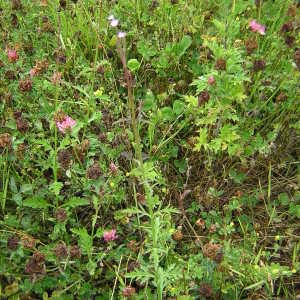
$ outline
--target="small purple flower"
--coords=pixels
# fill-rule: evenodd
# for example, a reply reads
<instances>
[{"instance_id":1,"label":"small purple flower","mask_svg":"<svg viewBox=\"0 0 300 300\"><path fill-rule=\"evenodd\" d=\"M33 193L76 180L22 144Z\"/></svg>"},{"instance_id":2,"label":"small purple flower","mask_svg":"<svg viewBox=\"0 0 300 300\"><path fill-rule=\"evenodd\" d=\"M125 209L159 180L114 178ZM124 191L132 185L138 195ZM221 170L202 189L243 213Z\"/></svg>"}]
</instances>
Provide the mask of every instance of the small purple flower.
<instances>
[{"instance_id":1,"label":"small purple flower","mask_svg":"<svg viewBox=\"0 0 300 300\"><path fill-rule=\"evenodd\" d=\"M59 131L63 133L66 133L66 131L70 130L76 125L76 121L71 118L72 117L66 116L64 120L60 122L58 121L57 120L56 125Z\"/></svg>"},{"instance_id":2,"label":"small purple flower","mask_svg":"<svg viewBox=\"0 0 300 300\"><path fill-rule=\"evenodd\" d=\"M126 32L118 32L118 35L117 33L118 38L120 38L121 39L126 37Z\"/></svg>"},{"instance_id":3,"label":"small purple flower","mask_svg":"<svg viewBox=\"0 0 300 300\"><path fill-rule=\"evenodd\" d=\"M254 32L257 32L262 35L265 35L265 30L266 30L265 26L259 23L255 20L251 20L249 23L249 25L250 29Z\"/></svg>"},{"instance_id":4,"label":"small purple flower","mask_svg":"<svg viewBox=\"0 0 300 300\"><path fill-rule=\"evenodd\" d=\"M37 72L36 68L31 68L33 69L30 69L29 73L31 78L37 76L38 73Z\"/></svg>"},{"instance_id":5,"label":"small purple flower","mask_svg":"<svg viewBox=\"0 0 300 300\"><path fill-rule=\"evenodd\" d=\"M215 76L209 76L208 80L208 84L210 85L214 85L216 82L215 78L213 77Z\"/></svg>"},{"instance_id":6,"label":"small purple flower","mask_svg":"<svg viewBox=\"0 0 300 300\"><path fill-rule=\"evenodd\" d=\"M105 231L103 234L103 237L105 242L109 242L115 240L117 238L116 231L117 230L113 229L109 231Z\"/></svg>"},{"instance_id":7,"label":"small purple flower","mask_svg":"<svg viewBox=\"0 0 300 300\"><path fill-rule=\"evenodd\" d=\"M9 61L11 62L15 62L17 61L19 57L17 51L14 49L7 49L7 56Z\"/></svg>"},{"instance_id":8,"label":"small purple flower","mask_svg":"<svg viewBox=\"0 0 300 300\"><path fill-rule=\"evenodd\" d=\"M119 23L119 20L115 19L113 19L110 21L110 25L113 27L117 27Z\"/></svg>"}]
</instances>

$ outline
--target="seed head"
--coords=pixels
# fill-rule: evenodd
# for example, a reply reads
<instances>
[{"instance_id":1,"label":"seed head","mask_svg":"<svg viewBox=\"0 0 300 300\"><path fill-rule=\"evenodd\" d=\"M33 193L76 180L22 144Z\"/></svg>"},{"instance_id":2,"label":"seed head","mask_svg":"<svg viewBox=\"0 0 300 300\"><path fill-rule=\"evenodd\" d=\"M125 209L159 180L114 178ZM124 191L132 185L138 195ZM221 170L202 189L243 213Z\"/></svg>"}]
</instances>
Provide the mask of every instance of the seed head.
<instances>
[{"instance_id":1,"label":"seed head","mask_svg":"<svg viewBox=\"0 0 300 300\"><path fill-rule=\"evenodd\" d=\"M218 59L215 64L215 69L217 70L221 70L219 71L224 70L225 72L226 68L226 60L222 59Z\"/></svg>"},{"instance_id":2,"label":"seed head","mask_svg":"<svg viewBox=\"0 0 300 300\"><path fill-rule=\"evenodd\" d=\"M66 210L63 208L58 208L55 212L55 217L58 222L64 222L67 218L68 217L67 214Z\"/></svg>"},{"instance_id":3,"label":"seed head","mask_svg":"<svg viewBox=\"0 0 300 300\"><path fill-rule=\"evenodd\" d=\"M135 288L130 286L126 286L122 291L122 295L126 298L130 298L136 293L136 289Z\"/></svg>"},{"instance_id":4,"label":"seed head","mask_svg":"<svg viewBox=\"0 0 300 300\"><path fill-rule=\"evenodd\" d=\"M21 80L19 82L19 87L20 91L24 92L28 92L32 90L32 83L31 79L27 78L29 79Z\"/></svg>"},{"instance_id":5,"label":"seed head","mask_svg":"<svg viewBox=\"0 0 300 300\"><path fill-rule=\"evenodd\" d=\"M97 179L102 175L102 173L100 169L99 165L97 162L95 163L88 169L87 174L87 178L90 179L96 180Z\"/></svg>"},{"instance_id":6,"label":"seed head","mask_svg":"<svg viewBox=\"0 0 300 300\"><path fill-rule=\"evenodd\" d=\"M66 244L63 242L59 242L54 249L54 252L58 259L60 260L66 258L68 255L68 250Z\"/></svg>"},{"instance_id":7,"label":"seed head","mask_svg":"<svg viewBox=\"0 0 300 300\"><path fill-rule=\"evenodd\" d=\"M19 242L19 238L15 235L11 236L10 236L7 241L7 247L11 250L16 250L18 246Z\"/></svg>"},{"instance_id":8,"label":"seed head","mask_svg":"<svg viewBox=\"0 0 300 300\"><path fill-rule=\"evenodd\" d=\"M70 257L73 259L80 259L82 253L80 247L78 245L74 245L70 247Z\"/></svg>"}]
</instances>

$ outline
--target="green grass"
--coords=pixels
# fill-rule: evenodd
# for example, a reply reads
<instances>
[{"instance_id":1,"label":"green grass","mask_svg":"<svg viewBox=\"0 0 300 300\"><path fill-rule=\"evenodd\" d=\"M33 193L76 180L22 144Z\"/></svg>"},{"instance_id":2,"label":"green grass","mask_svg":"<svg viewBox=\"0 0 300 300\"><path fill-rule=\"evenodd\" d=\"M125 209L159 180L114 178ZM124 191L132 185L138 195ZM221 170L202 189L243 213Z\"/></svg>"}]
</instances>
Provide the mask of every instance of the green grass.
<instances>
[{"instance_id":1,"label":"green grass","mask_svg":"<svg viewBox=\"0 0 300 300\"><path fill-rule=\"evenodd\" d=\"M295 299L299 294L299 220L300 216L299 173L299 16L299 8L291 1L255 1L139 0L105 1L99 0L57 1L0 0L1 49L0 56L0 298L7 299L153 299ZM255 20L267 28L264 35L249 28L250 20ZM68 115L77 124L61 132ZM119 21L118 28L111 27L108 18L112 13ZM117 38L118 31L126 32L126 38ZM9 49L16 51L18 57L8 56Z\"/></svg>"}]
</instances>

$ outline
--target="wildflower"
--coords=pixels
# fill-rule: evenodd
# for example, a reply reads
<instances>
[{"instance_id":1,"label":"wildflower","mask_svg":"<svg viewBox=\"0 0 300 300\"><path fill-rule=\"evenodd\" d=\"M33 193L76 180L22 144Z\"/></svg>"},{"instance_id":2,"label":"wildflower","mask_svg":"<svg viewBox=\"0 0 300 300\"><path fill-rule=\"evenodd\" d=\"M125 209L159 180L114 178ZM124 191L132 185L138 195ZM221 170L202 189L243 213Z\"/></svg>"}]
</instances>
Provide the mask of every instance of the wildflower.
<instances>
[{"instance_id":1,"label":"wildflower","mask_svg":"<svg viewBox=\"0 0 300 300\"><path fill-rule=\"evenodd\" d=\"M25 269L25 273L30 274L42 274L46 273L45 262L45 255L39 252L35 252L26 264Z\"/></svg>"},{"instance_id":2,"label":"wildflower","mask_svg":"<svg viewBox=\"0 0 300 300\"><path fill-rule=\"evenodd\" d=\"M216 63L215 64L215 69L218 70L226 70L226 60L222 59L217 59Z\"/></svg>"},{"instance_id":3,"label":"wildflower","mask_svg":"<svg viewBox=\"0 0 300 300\"><path fill-rule=\"evenodd\" d=\"M179 241L183 239L183 235L181 230L178 230L173 233L172 238L174 241Z\"/></svg>"},{"instance_id":4,"label":"wildflower","mask_svg":"<svg viewBox=\"0 0 300 300\"><path fill-rule=\"evenodd\" d=\"M25 235L21 237L21 239L23 247L28 249L32 249L35 248L36 244L36 240L33 238L29 236Z\"/></svg>"},{"instance_id":5,"label":"wildflower","mask_svg":"<svg viewBox=\"0 0 300 300\"><path fill-rule=\"evenodd\" d=\"M88 170L87 173L87 177L88 179L92 179L94 180L98 179L101 175L102 174L98 163L94 163Z\"/></svg>"},{"instance_id":6,"label":"wildflower","mask_svg":"<svg viewBox=\"0 0 300 300\"><path fill-rule=\"evenodd\" d=\"M59 258L57 259L62 259L67 257L68 255L68 250L66 244L63 242L59 242L54 249L54 251L55 255Z\"/></svg>"},{"instance_id":7,"label":"wildflower","mask_svg":"<svg viewBox=\"0 0 300 300\"><path fill-rule=\"evenodd\" d=\"M21 131L19 132L23 133L27 132L29 128L29 124L28 121L20 117L21 118L17 118L16 121L16 123L18 131Z\"/></svg>"},{"instance_id":8,"label":"wildflower","mask_svg":"<svg viewBox=\"0 0 300 300\"><path fill-rule=\"evenodd\" d=\"M119 36L117 37L121 39L126 37L126 33L124 32L118 32L117 36Z\"/></svg>"},{"instance_id":9,"label":"wildflower","mask_svg":"<svg viewBox=\"0 0 300 300\"><path fill-rule=\"evenodd\" d=\"M293 22L289 21L291 22L288 22L282 25L281 30L281 32L288 32L293 31Z\"/></svg>"},{"instance_id":10,"label":"wildflower","mask_svg":"<svg viewBox=\"0 0 300 300\"><path fill-rule=\"evenodd\" d=\"M205 229L205 221L203 219L199 218L196 222L196 225L203 230Z\"/></svg>"},{"instance_id":11,"label":"wildflower","mask_svg":"<svg viewBox=\"0 0 300 300\"><path fill-rule=\"evenodd\" d=\"M67 218L67 213L65 209L63 208L58 208L55 213L55 217L58 222L64 222Z\"/></svg>"},{"instance_id":12,"label":"wildflower","mask_svg":"<svg viewBox=\"0 0 300 300\"><path fill-rule=\"evenodd\" d=\"M207 93L209 92L205 90L201 92L200 93L198 96L198 106L200 106L208 101L209 101L210 97L209 93Z\"/></svg>"},{"instance_id":13,"label":"wildflower","mask_svg":"<svg viewBox=\"0 0 300 300\"><path fill-rule=\"evenodd\" d=\"M249 25L250 29L254 32L257 32L262 35L265 35L265 26L259 23L255 20L251 20L249 23Z\"/></svg>"},{"instance_id":14,"label":"wildflower","mask_svg":"<svg viewBox=\"0 0 300 300\"><path fill-rule=\"evenodd\" d=\"M205 283L201 284L199 291L201 296L205 297L206 299L211 297L213 293L212 287L208 284Z\"/></svg>"},{"instance_id":15,"label":"wildflower","mask_svg":"<svg viewBox=\"0 0 300 300\"><path fill-rule=\"evenodd\" d=\"M20 79L19 86L20 91L24 92L28 92L31 91L32 87L32 81L28 78L29 79L21 80Z\"/></svg>"},{"instance_id":16,"label":"wildflower","mask_svg":"<svg viewBox=\"0 0 300 300\"><path fill-rule=\"evenodd\" d=\"M71 163L72 156L70 152L66 149L62 149L58 151L58 154L57 159L61 166L61 167L65 169L68 168Z\"/></svg>"},{"instance_id":17,"label":"wildflower","mask_svg":"<svg viewBox=\"0 0 300 300\"><path fill-rule=\"evenodd\" d=\"M109 21L111 21L115 19L114 15L110 15L108 18Z\"/></svg>"},{"instance_id":18,"label":"wildflower","mask_svg":"<svg viewBox=\"0 0 300 300\"><path fill-rule=\"evenodd\" d=\"M117 238L116 231L117 230L113 229L109 231L105 231L103 234L103 237L105 242L109 242L115 240Z\"/></svg>"},{"instance_id":19,"label":"wildflower","mask_svg":"<svg viewBox=\"0 0 300 300\"><path fill-rule=\"evenodd\" d=\"M113 19L112 21L111 19L110 25L113 27L117 27L119 23L119 20L115 19Z\"/></svg>"},{"instance_id":20,"label":"wildflower","mask_svg":"<svg viewBox=\"0 0 300 300\"><path fill-rule=\"evenodd\" d=\"M15 62L17 61L19 57L17 51L13 49L8 49L7 52L7 56L9 61L11 62Z\"/></svg>"},{"instance_id":21,"label":"wildflower","mask_svg":"<svg viewBox=\"0 0 300 300\"><path fill-rule=\"evenodd\" d=\"M79 246L78 245L74 245L70 247L70 257L73 259L77 258L78 259L80 258L82 253L81 254L81 250Z\"/></svg>"},{"instance_id":22,"label":"wildflower","mask_svg":"<svg viewBox=\"0 0 300 300\"><path fill-rule=\"evenodd\" d=\"M285 42L288 47L292 48L294 46L295 42L295 40L296 40L294 36L289 36L285 37Z\"/></svg>"},{"instance_id":23,"label":"wildflower","mask_svg":"<svg viewBox=\"0 0 300 300\"><path fill-rule=\"evenodd\" d=\"M294 54L294 60L299 70L300 68L300 48L296 49L296 50Z\"/></svg>"},{"instance_id":24,"label":"wildflower","mask_svg":"<svg viewBox=\"0 0 300 300\"><path fill-rule=\"evenodd\" d=\"M216 82L215 78L213 77L215 76L209 76L208 80L208 84L210 85L214 85Z\"/></svg>"},{"instance_id":25,"label":"wildflower","mask_svg":"<svg viewBox=\"0 0 300 300\"><path fill-rule=\"evenodd\" d=\"M18 10L22 9L22 5L21 0L12 0L11 2L11 6L12 10Z\"/></svg>"},{"instance_id":26,"label":"wildflower","mask_svg":"<svg viewBox=\"0 0 300 300\"><path fill-rule=\"evenodd\" d=\"M6 148L10 149L12 145L12 138L10 134L8 133L2 133L4 134L0 134L0 149L2 148Z\"/></svg>"},{"instance_id":27,"label":"wildflower","mask_svg":"<svg viewBox=\"0 0 300 300\"><path fill-rule=\"evenodd\" d=\"M110 170L113 175L116 175L118 173L118 169L116 165L115 166L114 162L111 162L110 165Z\"/></svg>"},{"instance_id":28,"label":"wildflower","mask_svg":"<svg viewBox=\"0 0 300 300\"><path fill-rule=\"evenodd\" d=\"M51 78L51 83L55 85L60 83L61 82L62 74L63 73L58 72L54 72Z\"/></svg>"},{"instance_id":29,"label":"wildflower","mask_svg":"<svg viewBox=\"0 0 300 300\"><path fill-rule=\"evenodd\" d=\"M222 249L221 245L217 244L216 244L209 242L203 246L202 250L204 257L210 258L211 259L218 263L222 261L223 257Z\"/></svg>"},{"instance_id":30,"label":"wildflower","mask_svg":"<svg viewBox=\"0 0 300 300\"><path fill-rule=\"evenodd\" d=\"M136 293L136 289L135 288L130 286L126 286L122 291L122 295L126 298L130 298L131 297Z\"/></svg>"},{"instance_id":31,"label":"wildflower","mask_svg":"<svg viewBox=\"0 0 300 300\"><path fill-rule=\"evenodd\" d=\"M254 71L261 71L265 68L266 64L267 63L263 60L255 60L253 64L253 67Z\"/></svg>"},{"instance_id":32,"label":"wildflower","mask_svg":"<svg viewBox=\"0 0 300 300\"><path fill-rule=\"evenodd\" d=\"M15 235L10 237L9 237L7 241L7 245L10 250L16 250L18 246L19 242L19 238Z\"/></svg>"},{"instance_id":33,"label":"wildflower","mask_svg":"<svg viewBox=\"0 0 300 300\"><path fill-rule=\"evenodd\" d=\"M76 125L76 121L71 118L72 117L66 116L64 120L60 121L57 121L56 123L58 130L64 134L65 132L66 134L66 131L70 130Z\"/></svg>"},{"instance_id":34,"label":"wildflower","mask_svg":"<svg viewBox=\"0 0 300 300\"><path fill-rule=\"evenodd\" d=\"M279 102L283 102L287 100L288 99L287 95L283 92L279 92L281 93L276 97L276 101Z\"/></svg>"},{"instance_id":35,"label":"wildflower","mask_svg":"<svg viewBox=\"0 0 300 300\"><path fill-rule=\"evenodd\" d=\"M249 39L245 41L245 47L248 55L251 55L249 54L253 53L254 50L257 49L258 45L256 41L257 40L251 39Z\"/></svg>"},{"instance_id":36,"label":"wildflower","mask_svg":"<svg viewBox=\"0 0 300 300\"><path fill-rule=\"evenodd\" d=\"M30 69L29 73L31 78L37 76L38 74L37 70L34 66L32 69Z\"/></svg>"}]
</instances>

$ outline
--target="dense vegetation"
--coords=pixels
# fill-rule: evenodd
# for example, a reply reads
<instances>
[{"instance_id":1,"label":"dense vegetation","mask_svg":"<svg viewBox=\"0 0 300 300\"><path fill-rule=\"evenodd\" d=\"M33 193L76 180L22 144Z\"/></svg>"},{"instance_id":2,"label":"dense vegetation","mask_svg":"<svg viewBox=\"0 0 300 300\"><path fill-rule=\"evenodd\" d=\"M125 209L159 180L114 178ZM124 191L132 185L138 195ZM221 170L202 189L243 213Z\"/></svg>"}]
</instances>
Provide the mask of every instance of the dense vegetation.
<instances>
[{"instance_id":1,"label":"dense vegetation","mask_svg":"<svg viewBox=\"0 0 300 300\"><path fill-rule=\"evenodd\" d=\"M0 113L0 299L179 299L295 299L300 295L299 256L300 248L299 133L300 125L299 76L300 62L299 33L300 24L299 4L290 0L242 1L156 0L0 0Z\"/></svg>"}]
</instances>

